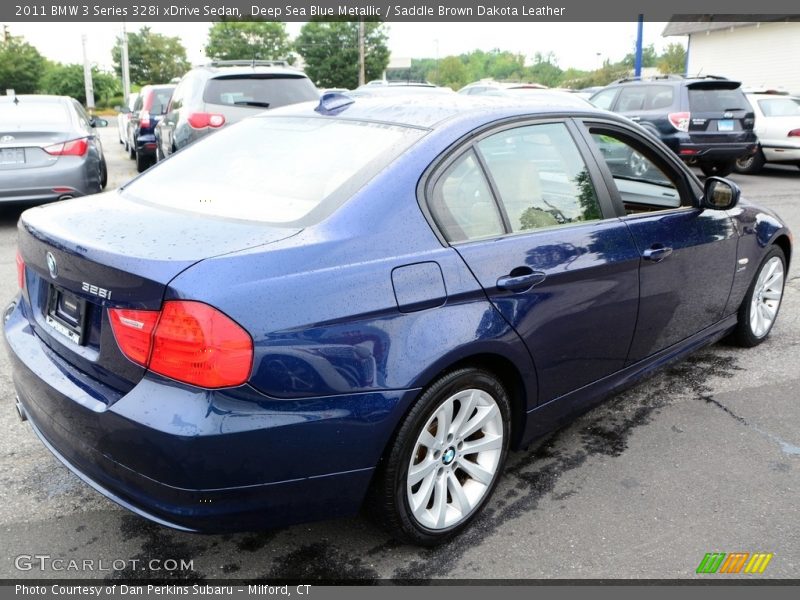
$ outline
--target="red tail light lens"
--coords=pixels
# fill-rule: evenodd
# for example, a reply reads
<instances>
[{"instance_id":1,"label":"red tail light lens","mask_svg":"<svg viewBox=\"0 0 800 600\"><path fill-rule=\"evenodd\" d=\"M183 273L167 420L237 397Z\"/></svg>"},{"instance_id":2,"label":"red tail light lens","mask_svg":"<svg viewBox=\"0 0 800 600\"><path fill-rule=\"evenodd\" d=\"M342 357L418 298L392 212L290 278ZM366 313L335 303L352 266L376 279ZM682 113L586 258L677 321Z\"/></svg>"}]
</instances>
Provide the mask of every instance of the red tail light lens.
<instances>
[{"instance_id":1,"label":"red tail light lens","mask_svg":"<svg viewBox=\"0 0 800 600\"><path fill-rule=\"evenodd\" d=\"M676 130L681 131L688 132L689 128L690 118L690 112L679 112L677 113L669 113L668 116L669 121Z\"/></svg>"},{"instance_id":2,"label":"red tail light lens","mask_svg":"<svg viewBox=\"0 0 800 600\"><path fill-rule=\"evenodd\" d=\"M147 366L150 355L152 343L152 334L159 317L159 311L120 309L109 309L109 316L113 332L118 344L124 355L132 361L142 366Z\"/></svg>"},{"instance_id":3,"label":"red tail light lens","mask_svg":"<svg viewBox=\"0 0 800 600\"><path fill-rule=\"evenodd\" d=\"M789 137L800 137L800 129L796 129L789 131L787 135Z\"/></svg>"},{"instance_id":4,"label":"red tail light lens","mask_svg":"<svg viewBox=\"0 0 800 600\"><path fill-rule=\"evenodd\" d=\"M19 289L22 290L25 288L25 284L26 280L25 275L25 264L19 252L16 252L16 262L18 283Z\"/></svg>"},{"instance_id":5,"label":"red tail light lens","mask_svg":"<svg viewBox=\"0 0 800 600\"><path fill-rule=\"evenodd\" d=\"M201 129L209 127L216 128L223 126L225 123L225 118L222 114L198 112L199 113L191 113L187 119L190 126L196 129Z\"/></svg>"},{"instance_id":6,"label":"red tail light lens","mask_svg":"<svg viewBox=\"0 0 800 600\"><path fill-rule=\"evenodd\" d=\"M192 301L166 301L161 311L133 311L125 309L110 309L109 314L116 339L123 353L130 359L154 372L179 381L206 388L216 388L236 386L245 383L249 377L253 358L253 344L249 334L226 315L206 304Z\"/></svg>"},{"instance_id":7,"label":"red tail light lens","mask_svg":"<svg viewBox=\"0 0 800 600\"><path fill-rule=\"evenodd\" d=\"M151 126L150 119L150 115L148 111L144 110L140 114L140 122L139 124L140 128L148 128Z\"/></svg>"},{"instance_id":8,"label":"red tail light lens","mask_svg":"<svg viewBox=\"0 0 800 600\"><path fill-rule=\"evenodd\" d=\"M54 144L43 148L44 151L51 155L58 156L83 156L87 153L88 147L88 141L85 137L80 139L72 140L64 143Z\"/></svg>"}]
</instances>

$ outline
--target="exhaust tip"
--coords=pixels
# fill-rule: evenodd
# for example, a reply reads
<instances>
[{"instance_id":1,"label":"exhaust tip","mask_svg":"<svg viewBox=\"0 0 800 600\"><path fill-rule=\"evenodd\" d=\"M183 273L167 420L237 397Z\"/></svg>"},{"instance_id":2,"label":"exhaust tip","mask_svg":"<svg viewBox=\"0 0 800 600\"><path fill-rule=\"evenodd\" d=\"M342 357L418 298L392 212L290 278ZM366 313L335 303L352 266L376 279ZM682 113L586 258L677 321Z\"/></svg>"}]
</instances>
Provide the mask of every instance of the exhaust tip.
<instances>
[{"instance_id":1,"label":"exhaust tip","mask_svg":"<svg viewBox=\"0 0 800 600\"><path fill-rule=\"evenodd\" d=\"M17 396L15 405L18 415L21 421L24 422L28 420L27 414L25 409Z\"/></svg>"},{"instance_id":2,"label":"exhaust tip","mask_svg":"<svg viewBox=\"0 0 800 600\"><path fill-rule=\"evenodd\" d=\"M62 201L67 200L74 198L74 196L70 194L64 194L66 195L59 196L58 201Z\"/></svg>"}]
</instances>

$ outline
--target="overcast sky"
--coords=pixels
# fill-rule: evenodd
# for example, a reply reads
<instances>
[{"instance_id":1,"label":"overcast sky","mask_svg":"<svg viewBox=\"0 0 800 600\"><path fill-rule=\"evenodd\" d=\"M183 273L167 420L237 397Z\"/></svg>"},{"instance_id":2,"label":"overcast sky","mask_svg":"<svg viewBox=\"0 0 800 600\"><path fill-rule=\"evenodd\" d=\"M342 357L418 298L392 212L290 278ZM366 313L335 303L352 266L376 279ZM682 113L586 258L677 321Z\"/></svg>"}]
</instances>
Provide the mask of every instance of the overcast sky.
<instances>
[{"instance_id":1,"label":"overcast sky","mask_svg":"<svg viewBox=\"0 0 800 600\"><path fill-rule=\"evenodd\" d=\"M442 57L478 49L489 50L497 48L523 54L530 60L536 52L555 52L560 68L574 67L587 70L597 68L606 57L615 62L632 50L636 37L636 22L618 23L416 23L396 22L389 24L389 47L394 58ZM12 35L21 35L49 59L65 63L82 62L81 34L86 34L88 59L101 68L110 69L112 65L110 52L116 36L121 33L122 23L9 23ZM210 23L127 23L127 31L137 31L146 24L155 32L180 37L193 64L205 62L203 51ZM660 37L666 23L644 23L644 45L652 43L660 50L669 42L683 39ZM298 34L302 23L286 23L291 38Z\"/></svg>"}]
</instances>

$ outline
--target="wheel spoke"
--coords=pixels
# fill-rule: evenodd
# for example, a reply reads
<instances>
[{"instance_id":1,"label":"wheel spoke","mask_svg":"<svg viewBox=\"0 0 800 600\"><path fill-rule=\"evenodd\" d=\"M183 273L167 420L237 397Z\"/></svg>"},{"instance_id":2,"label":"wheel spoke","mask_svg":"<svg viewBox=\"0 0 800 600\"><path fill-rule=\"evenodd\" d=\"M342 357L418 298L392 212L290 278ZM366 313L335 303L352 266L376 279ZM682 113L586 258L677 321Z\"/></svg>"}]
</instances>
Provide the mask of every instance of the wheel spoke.
<instances>
[{"instance_id":1,"label":"wheel spoke","mask_svg":"<svg viewBox=\"0 0 800 600\"><path fill-rule=\"evenodd\" d=\"M447 483L455 507L459 510L462 515L466 514L470 508L470 503L460 482L453 471L448 474Z\"/></svg>"},{"instance_id":2,"label":"wheel spoke","mask_svg":"<svg viewBox=\"0 0 800 600\"><path fill-rule=\"evenodd\" d=\"M435 521L435 526L438 528L443 528L445 524L447 509L447 479L444 477L436 477L435 484L434 501L432 511Z\"/></svg>"},{"instance_id":3,"label":"wheel spoke","mask_svg":"<svg viewBox=\"0 0 800 600\"><path fill-rule=\"evenodd\" d=\"M440 408L436 415L437 423L436 440L442 446L445 442L451 425L453 412L453 401L448 399Z\"/></svg>"},{"instance_id":4,"label":"wheel spoke","mask_svg":"<svg viewBox=\"0 0 800 600\"><path fill-rule=\"evenodd\" d=\"M457 434L458 438L465 439L480 429L493 418L498 410L497 405L493 404L490 406L484 406L478 407L478 411L473 418L465 423Z\"/></svg>"},{"instance_id":5,"label":"wheel spoke","mask_svg":"<svg viewBox=\"0 0 800 600\"><path fill-rule=\"evenodd\" d=\"M762 293L762 297L766 300L780 300L782 295L780 291L776 290L768 289Z\"/></svg>"},{"instance_id":6,"label":"wheel spoke","mask_svg":"<svg viewBox=\"0 0 800 600\"><path fill-rule=\"evenodd\" d=\"M762 312L762 314L766 320L770 322L774 319L776 312L775 308L766 303L761 303L760 305Z\"/></svg>"},{"instance_id":7,"label":"wheel spoke","mask_svg":"<svg viewBox=\"0 0 800 600\"><path fill-rule=\"evenodd\" d=\"M412 512L417 513L422 509L426 508L434 488L436 478L435 473L430 473L423 481L419 489L416 493L411 495Z\"/></svg>"},{"instance_id":8,"label":"wheel spoke","mask_svg":"<svg viewBox=\"0 0 800 600\"><path fill-rule=\"evenodd\" d=\"M417 443L431 450L432 451L438 447L437 439L426 429L421 433Z\"/></svg>"},{"instance_id":9,"label":"wheel spoke","mask_svg":"<svg viewBox=\"0 0 800 600\"><path fill-rule=\"evenodd\" d=\"M493 477L493 473L485 469L479 465L468 460L463 459L458 461L458 466L464 471L473 479L487 486L491 483Z\"/></svg>"},{"instance_id":10,"label":"wheel spoke","mask_svg":"<svg viewBox=\"0 0 800 600\"><path fill-rule=\"evenodd\" d=\"M428 474L436 469L439 463L434 459L426 457L427 458L417 465L412 466L409 470L408 477L408 483L411 487L428 475Z\"/></svg>"},{"instance_id":11,"label":"wheel spoke","mask_svg":"<svg viewBox=\"0 0 800 600\"><path fill-rule=\"evenodd\" d=\"M463 455L468 455L485 451L500 449L502 446L503 441L501 436L489 436L487 435L477 440L465 442L460 452Z\"/></svg>"},{"instance_id":12,"label":"wheel spoke","mask_svg":"<svg viewBox=\"0 0 800 600\"><path fill-rule=\"evenodd\" d=\"M781 272L776 272L767 278L763 286L765 290L777 289L778 290L782 287L783 273Z\"/></svg>"},{"instance_id":13,"label":"wheel spoke","mask_svg":"<svg viewBox=\"0 0 800 600\"><path fill-rule=\"evenodd\" d=\"M464 423L471 415L478 401L478 390L472 390L466 399L462 399L461 402L459 411L451 426L450 431L454 436L458 436L460 430Z\"/></svg>"}]
</instances>

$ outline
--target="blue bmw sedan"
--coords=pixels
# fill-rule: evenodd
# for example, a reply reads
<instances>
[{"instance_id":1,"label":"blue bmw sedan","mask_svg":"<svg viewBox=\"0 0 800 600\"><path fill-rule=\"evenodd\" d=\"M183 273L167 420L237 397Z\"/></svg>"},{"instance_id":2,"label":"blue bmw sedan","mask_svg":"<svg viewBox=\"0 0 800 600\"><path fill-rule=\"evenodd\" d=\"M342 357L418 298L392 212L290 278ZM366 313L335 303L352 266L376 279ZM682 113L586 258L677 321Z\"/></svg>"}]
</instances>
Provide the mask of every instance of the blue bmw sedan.
<instances>
[{"instance_id":1,"label":"blue bmw sedan","mask_svg":"<svg viewBox=\"0 0 800 600\"><path fill-rule=\"evenodd\" d=\"M667 148L624 117L584 107L507 99L433 95L355 99L328 93L318 102L275 110L242 122L187 148L115 192L28 210L19 218L18 296L3 314L19 413L56 457L96 490L145 518L182 530L209 532L254 529L353 514L367 502L397 538L426 546L444 542L468 526L491 498L509 450L523 446L660 366L727 335L745 347L762 343L776 321L791 253L791 234L777 215L743 201L735 184L715 176L700 182Z\"/></svg>"}]
</instances>

